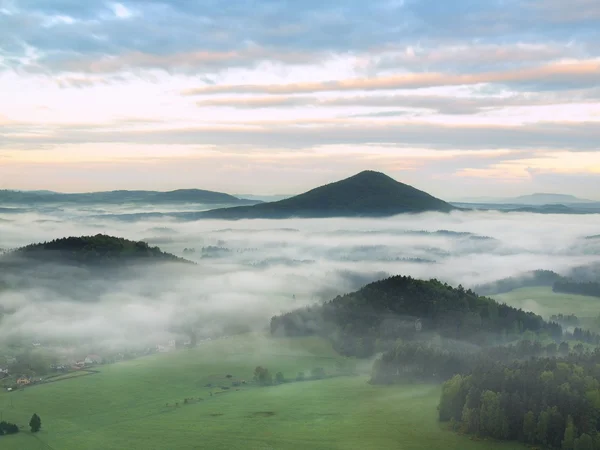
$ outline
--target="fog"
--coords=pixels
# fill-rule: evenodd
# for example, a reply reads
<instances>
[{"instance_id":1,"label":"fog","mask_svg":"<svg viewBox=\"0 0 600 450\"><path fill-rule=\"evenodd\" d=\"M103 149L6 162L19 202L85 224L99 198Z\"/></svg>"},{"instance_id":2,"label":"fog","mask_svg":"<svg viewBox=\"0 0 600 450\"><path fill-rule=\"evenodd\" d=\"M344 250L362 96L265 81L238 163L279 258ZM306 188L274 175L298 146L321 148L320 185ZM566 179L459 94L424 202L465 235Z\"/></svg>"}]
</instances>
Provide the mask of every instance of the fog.
<instances>
[{"instance_id":1,"label":"fog","mask_svg":"<svg viewBox=\"0 0 600 450\"><path fill-rule=\"evenodd\" d=\"M10 249L63 237L102 233L157 245L163 250L193 261L197 265L169 264L141 268L116 279L97 277L88 269L54 266L35 273L23 273L18 276L39 279L35 287L0 291L0 310L6 312L0 324L0 343L23 340L62 342L72 345L114 349L156 345L181 335L182 330L194 329L201 338L216 337L246 330L265 330L272 315L350 292L369 282L391 275L403 274L425 279L436 278L454 285L469 287L538 269L552 270L565 274L574 268L595 263L600 255L600 241L583 238L600 233L600 222L597 215L541 215L521 213L475 212L434 213L398 216L386 219L313 219L222 221L205 220L186 222L163 217L127 222L109 216L125 210L95 206L78 210L55 207L0 215L0 248ZM142 210L136 205L136 212L181 211L180 205L160 205Z\"/></svg>"}]
</instances>

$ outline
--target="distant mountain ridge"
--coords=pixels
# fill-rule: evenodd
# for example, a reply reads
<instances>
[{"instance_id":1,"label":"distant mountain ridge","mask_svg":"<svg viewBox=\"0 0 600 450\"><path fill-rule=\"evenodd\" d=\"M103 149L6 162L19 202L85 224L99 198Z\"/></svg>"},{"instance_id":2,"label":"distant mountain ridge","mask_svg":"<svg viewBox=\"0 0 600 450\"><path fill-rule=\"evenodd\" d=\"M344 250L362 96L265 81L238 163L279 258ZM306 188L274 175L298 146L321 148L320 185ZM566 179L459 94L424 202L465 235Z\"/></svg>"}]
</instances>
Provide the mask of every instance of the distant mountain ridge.
<instances>
[{"instance_id":1,"label":"distant mountain ridge","mask_svg":"<svg viewBox=\"0 0 600 450\"><path fill-rule=\"evenodd\" d=\"M568 194L542 193L535 193L532 194L506 198L484 197L465 199L455 202L459 203L496 204L513 205L537 206L567 204L588 204L597 203L597 201L579 198L575 196Z\"/></svg>"},{"instance_id":2,"label":"distant mountain ridge","mask_svg":"<svg viewBox=\"0 0 600 450\"><path fill-rule=\"evenodd\" d=\"M240 219L259 218L291 218L296 217L307 218L346 217L382 217L405 213L418 213L430 211L447 212L458 209L448 203L406 184L401 183L382 173L373 171L363 171L358 174L340 181L321 186L299 195L279 201L248 206L216 209L195 214L196 218Z\"/></svg>"},{"instance_id":3,"label":"distant mountain ridge","mask_svg":"<svg viewBox=\"0 0 600 450\"><path fill-rule=\"evenodd\" d=\"M138 190L133 191L123 190L83 193L61 193L46 191L22 191L0 190L0 203L7 204L73 203L77 204L86 203L120 204L127 203L149 204L186 203L192 203L222 205L248 205L260 203L259 200L242 199L225 193L196 189L181 189L167 192Z\"/></svg>"}]
</instances>

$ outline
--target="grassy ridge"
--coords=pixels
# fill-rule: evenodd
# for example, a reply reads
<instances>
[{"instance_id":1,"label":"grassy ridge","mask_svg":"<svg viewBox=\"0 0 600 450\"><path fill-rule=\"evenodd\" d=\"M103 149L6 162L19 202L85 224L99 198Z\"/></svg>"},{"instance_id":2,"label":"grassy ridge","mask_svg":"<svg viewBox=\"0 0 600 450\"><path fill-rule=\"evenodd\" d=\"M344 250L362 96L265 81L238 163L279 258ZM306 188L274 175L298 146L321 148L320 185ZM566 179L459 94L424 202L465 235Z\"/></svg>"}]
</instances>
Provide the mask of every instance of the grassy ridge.
<instances>
[{"instance_id":1,"label":"grassy ridge","mask_svg":"<svg viewBox=\"0 0 600 450\"><path fill-rule=\"evenodd\" d=\"M440 393L439 386L423 385L383 387L369 385L365 376L335 378L317 381L296 382L265 388L247 386L211 396L206 384L227 384L225 374L249 380L256 365L261 364L273 372L281 370L289 379L299 371L321 366L332 373L338 357L327 343L317 338L285 339L269 339L259 336L245 336L208 343L193 350L157 355L101 368L101 373L34 387L17 392L0 394L0 406L5 418L24 426L34 411L42 417L43 429L35 438L27 432L1 439L2 450L57 449L143 449L147 450L180 449L392 449L518 449L516 445L474 441L441 428L437 421L437 405ZM192 396L205 399L191 405L165 406Z\"/></svg>"},{"instance_id":2,"label":"grassy ridge","mask_svg":"<svg viewBox=\"0 0 600 450\"><path fill-rule=\"evenodd\" d=\"M563 313L575 314L579 317L597 317L600 313L600 298L573 294L561 293L553 292L551 286L537 286L517 289L507 293L492 296L495 300L508 305L538 314L547 319L552 315Z\"/></svg>"}]
</instances>

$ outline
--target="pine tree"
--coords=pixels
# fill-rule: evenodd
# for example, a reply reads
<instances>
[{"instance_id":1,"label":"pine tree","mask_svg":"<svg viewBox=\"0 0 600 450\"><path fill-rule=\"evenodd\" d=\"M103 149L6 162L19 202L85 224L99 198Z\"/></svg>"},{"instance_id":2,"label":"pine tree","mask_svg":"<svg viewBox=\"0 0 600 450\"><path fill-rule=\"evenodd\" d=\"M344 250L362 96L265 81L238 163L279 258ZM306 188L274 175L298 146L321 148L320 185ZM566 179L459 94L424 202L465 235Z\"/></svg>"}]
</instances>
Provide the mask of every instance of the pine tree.
<instances>
[{"instance_id":1,"label":"pine tree","mask_svg":"<svg viewBox=\"0 0 600 450\"><path fill-rule=\"evenodd\" d=\"M36 414L34 413L29 423L30 428L32 433L38 432L41 428L41 421L40 417Z\"/></svg>"}]
</instances>

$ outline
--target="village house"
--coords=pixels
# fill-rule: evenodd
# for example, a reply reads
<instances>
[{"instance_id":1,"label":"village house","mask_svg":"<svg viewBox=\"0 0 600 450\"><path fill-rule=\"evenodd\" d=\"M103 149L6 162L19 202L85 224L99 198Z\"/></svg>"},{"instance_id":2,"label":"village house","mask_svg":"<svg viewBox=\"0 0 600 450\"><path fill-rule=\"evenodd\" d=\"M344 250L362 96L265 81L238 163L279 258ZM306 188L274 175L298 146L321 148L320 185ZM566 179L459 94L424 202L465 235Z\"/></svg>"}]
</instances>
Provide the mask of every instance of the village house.
<instances>
[{"instance_id":1,"label":"village house","mask_svg":"<svg viewBox=\"0 0 600 450\"><path fill-rule=\"evenodd\" d=\"M31 384L31 380L28 377L22 376L17 379L17 384L20 386L25 386Z\"/></svg>"}]
</instances>

